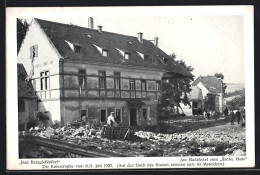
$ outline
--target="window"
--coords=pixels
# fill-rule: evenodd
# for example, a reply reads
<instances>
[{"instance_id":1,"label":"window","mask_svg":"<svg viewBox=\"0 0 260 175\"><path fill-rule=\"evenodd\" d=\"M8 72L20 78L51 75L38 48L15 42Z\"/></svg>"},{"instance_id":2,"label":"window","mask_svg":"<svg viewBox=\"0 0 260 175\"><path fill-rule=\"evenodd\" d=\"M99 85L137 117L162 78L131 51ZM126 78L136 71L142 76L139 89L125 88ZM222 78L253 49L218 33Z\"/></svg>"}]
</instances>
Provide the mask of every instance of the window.
<instances>
[{"instance_id":1,"label":"window","mask_svg":"<svg viewBox=\"0 0 260 175\"><path fill-rule=\"evenodd\" d=\"M135 89L134 80L130 80L130 90L134 90Z\"/></svg>"},{"instance_id":2,"label":"window","mask_svg":"<svg viewBox=\"0 0 260 175\"><path fill-rule=\"evenodd\" d=\"M102 122L106 122L107 120L107 110L105 109L101 109L100 112L100 121Z\"/></svg>"},{"instance_id":3,"label":"window","mask_svg":"<svg viewBox=\"0 0 260 175\"><path fill-rule=\"evenodd\" d=\"M142 80L141 83L141 85L142 91L146 91L146 80Z\"/></svg>"},{"instance_id":4,"label":"window","mask_svg":"<svg viewBox=\"0 0 260 175\"><path fill-rule=\"evenodd\" d=\"M18 112L25 112L25 101L20 99L19 101L18 99Z\"/></svg>"},{"instance_id":5,"label":"window","mask_svg":"<svg viewBox=\"0 0 260 175\"><path fill-rule=\"evenodd\" d=\"M157 91L161 91L161 86L160 81L157 81L156 84L156 89Z\"/></svg>"},{"instance_id":6,"label":"window","mask_svg":"<svg viewBox=\"0 0 260 175\"><path fill-rule=\"evenodd\" d=\"M38 44L35 45L30 47L30 56L34 58L37 57L38 57Z\"/></svg>"},{"instance_id":7,"label":"window","mask_svg":"<svg viewBox=\"0 0 260 175\"><path fill-rule=\"evenodd\" d=\"M100 86L99 84L100 89L105 89L106 87L106 72L102 71L103 72L99 72L99 77L100 75L99 79L101 80L99 80Z\"/></svg>"},{"instance_id":8,"label":"window","mask_svg":"<svg viewBox=\"0 0 260 175\"><path fill-rule=\"evenodd\" d=\"M76 53L80 53L81 49L81 46L75 45L73 45L74 49L75 54Z\"/></svg>"},{"instance_id":9,"label":"window","mask_svg":"<svg viewBox=\"0 0 260 175\"><path fill-rule=\"evenodd\" d=\"M84 109L80 110L80 119L83 120L84 120L83 118L85 115L85 121L87 121L88 117L88 110L87 109Z\"/></svg>"},{"instance_id":10,"label":"window","mask_svg":"<svg viewBox=\"0 0 260 175\"><path fill-rule=\"evenodd\" d=\"M50 89L49 82L50 84L50 76L49 71L43 71L45 72L41 72L40 75L41 89L41 90L45 90Z\"/></svg>"},{"instance_id":11,"label":"window","mask_svg":"<svg viewBox=\"0 0 260 175\"><path fill-rule=\"evenodd\" d=\"M147 120L148 117L147 108L142 108L142 112L143 120Z\"/></svg>"},{"instance_id":12,"label":"window","mask_svg":"<svg viewBox=\"0 0 260 175\"><path fill-rule=\"evenodd\" d=\"M196 109L198 105L196 104L198 103L193 101L193 108L195 108Z\"/></svg>"},{"instance_id":13,"label":"window","mask_svg":"<svg viewBox=\"0 0 260 175\"><path fill-rule=\"evenodd\" d=\"M149 61L149 56L148 55L144 55L144 61Z\"/></svg>"},{"instance_id":14,"label":"window","mask_svg":"<svg viewBox=\"0 0 260 175\"><path fill-rule=\"evenodd\" d=\"M79 70L79 78L78 76L79 80L79 85L80 89L85 89L85 77L86 75L85 70Z\"/></svg>"},{"instance_id":15,"label":"window","mask_svg":"<svg viewBox=\"0 0 260 175\"><path fill-rule=\"evenodd\" d=\"M130 54L129 53L125 53L124 56L125 59L129 60Z\"/></svg>"},{"instance_id":16,"label":"window","mask_svg":"<svg viewBox=\"0 0 260 175\"><path fill-rule=\"evenodd\" d=\"M115 89L120 89L120 72L114 72L115 81L114 85L115 83Z\"/></svg>"},{"instance_id":17,"label":"window","mask_svg":"<svg viewBox=\"0 0 260 175\"><path fill-rule=\"evenodd\" d=\"M123 109L115 109L115 117L116 121L117 121L121 122L122 110Z\"/></svg>"},{"instance_id":18,"label":"window","mask_svg":"<svg viewBox=\"0 0 260 175\"><path fill-rule=\"evenodd\" d=\"M102 52L102 56L107 57L108 55L108 50L103 49Z\"/></svg>"}]
</instances>

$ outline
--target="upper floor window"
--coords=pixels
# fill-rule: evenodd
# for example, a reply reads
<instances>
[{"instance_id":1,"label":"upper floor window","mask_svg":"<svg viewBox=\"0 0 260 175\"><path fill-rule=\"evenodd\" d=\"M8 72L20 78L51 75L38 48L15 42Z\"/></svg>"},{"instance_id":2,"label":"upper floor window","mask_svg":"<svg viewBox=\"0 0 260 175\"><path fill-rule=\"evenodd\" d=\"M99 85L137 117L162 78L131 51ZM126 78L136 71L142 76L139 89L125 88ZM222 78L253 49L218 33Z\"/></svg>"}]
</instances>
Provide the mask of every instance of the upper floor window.
<instances>
[{"instance_id":1,"label":"upper floor window","mask_svg":"<svg viewBox=\"0 0 260 175\"><path fill-rule=\"evenodd\" d=\"M85 78L86 74L85 70L79 70L79 78L78 76L79 80L79 86L81 89L85 89Z\"/></svg>"},{"instance_id":2,"label":"upper floor window","mask_svg":"<svg viewBox=\"0 0 260 175\"><path fill-rule=\"evenodd\" d=\"M146 80L142 80L141 83L141 85L142 91L146 91Z\"/></svg>"},{"instance_id":3,"label":"upper floor window","mask_svg":"<svg viewBox=\"0 0 260 175\"><path fill-rule=\"evenodd\" d=\"M130 80L130 90L134 90L135 89L134 80Z\"/></svg>"},{"instance_id":4,"label":"upper floor window","mask_svg":"<svg viewBox=\"0 0 260 175\"><path fill-rule=\"evenodd\" d=\"M120 83L120 72L114 72L115 81L114 85L115 83L115 89L120 89L121 84Z\"/></svg>"},{"instance_id":5,"label":"upper floor window","mask_svg":"<svg viewBox=\"0 0 260 175\"><path fill-rule=\"evenodd\" d=\"M81 46L75 45L73 45L74 49L75 54L76 53L80 53L81 51Z\"/></svg>"},{"instance_id":6,"label":"upper floor window","mask_svg":"<svg viewBox=\"0 0 260 175\"><path fill-rule=\"evenodd\" d=\"M50 89L50 76L49 71L43 71L45 72L40 72L40 84L41 90L45 90Z\"/></svg>"},{"instance_id":7,"label":"upper floor window","mask_svg":"<svg viewBox=\"0 0 260 175\"><path fill-rule=\"evenodd\" d=\"M34 58L37 57L38 57L38 44L35 45L30 47L30 56Z\"/></svg>"},{"instance_id":8,"label":"upper floor window","mask_svg":"<svg viewBox=\"0 0 260 175\"><path fill-rule=\"evenodd\" d=\"M161 85L160 81L157 81L156 84L156 89L157 91L161 91Z\"/></svg>"},{"instance_id":9,"label":"upper floor window","mask_svg":"<svg viewBox=\"0 0 260 175\"><path fill-rule=\"evenodd\" d=\"M99 74L100 78L99 76L99 82L100 84L99 85L100 89L105 89L106 87L106 72L102 71L100 71Z\"/></svg>"}]
</instances>

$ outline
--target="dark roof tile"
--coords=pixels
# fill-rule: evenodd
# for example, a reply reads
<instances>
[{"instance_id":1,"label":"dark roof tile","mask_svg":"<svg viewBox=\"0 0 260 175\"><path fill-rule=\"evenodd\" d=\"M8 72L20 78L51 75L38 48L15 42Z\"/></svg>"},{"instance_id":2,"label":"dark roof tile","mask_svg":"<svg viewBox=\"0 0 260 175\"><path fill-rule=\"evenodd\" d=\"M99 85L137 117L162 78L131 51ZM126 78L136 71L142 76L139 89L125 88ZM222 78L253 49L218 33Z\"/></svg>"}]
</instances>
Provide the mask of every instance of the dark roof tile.
<instances>
[{"instance_id":1,"label":"dark roof tile","mask_svg":"<svg viewBox=\"0 0 260 175\"><path fill-rule=\"evenodd\" d=\"M104 31L100 32L97 30L66 24L57 23L39 19L35 19L49 38L56 48L61 55L65 58L76 59L99 62L119 64L127 64L135 66L141 66L145 67L166 69L168 71L187 76L193 76L190 72L178 64L172 64L172 66L167 66L159 59L165 58L170 60L170 57L158 47L155 47L153 43L149 41L144 39L141 44L136 37L113 33ZM68 45L65 40L78 45L82 46L80 53L75 53ZM151 61L145 61L140 57L136 51L148 55L156 60L154 65ZM109 49L108 57L103 57L94 45L104 48ZM116 48L130 53L130 59L126 61L122 61L123 57Z\"/></svg>"}]
</instances>

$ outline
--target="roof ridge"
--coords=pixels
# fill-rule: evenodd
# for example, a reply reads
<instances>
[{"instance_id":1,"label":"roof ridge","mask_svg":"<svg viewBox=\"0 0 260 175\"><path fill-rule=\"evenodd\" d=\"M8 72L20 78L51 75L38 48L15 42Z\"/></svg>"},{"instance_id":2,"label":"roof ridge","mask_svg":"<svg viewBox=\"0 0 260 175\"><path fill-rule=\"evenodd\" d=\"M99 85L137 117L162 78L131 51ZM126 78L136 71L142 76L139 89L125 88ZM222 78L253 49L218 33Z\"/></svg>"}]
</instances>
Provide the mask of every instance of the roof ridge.
<instances>
[{"instance_id":1,"label":"roof ridge","mask_svg":"<svg viewBox=\"0 0 260 175\"><path fill-rule=\"evenodd\" d=\"M57 22L45 20L37 18L34 18L34 19L42 21L47 22L54 24L66 26L71 27L77 28L90 30L96 32L101 33L97 30L99 29L93 29L86 27L81 26L72 24L68 24ZM115 35L119 35L127 37L131 37L137 39L138 37L130 35L129 35L118 33L106 31L102 31L102 33L106 33ZM147 39L142 39L148 42L152 43L151 41Z\"/></svg>"}]
</instances>

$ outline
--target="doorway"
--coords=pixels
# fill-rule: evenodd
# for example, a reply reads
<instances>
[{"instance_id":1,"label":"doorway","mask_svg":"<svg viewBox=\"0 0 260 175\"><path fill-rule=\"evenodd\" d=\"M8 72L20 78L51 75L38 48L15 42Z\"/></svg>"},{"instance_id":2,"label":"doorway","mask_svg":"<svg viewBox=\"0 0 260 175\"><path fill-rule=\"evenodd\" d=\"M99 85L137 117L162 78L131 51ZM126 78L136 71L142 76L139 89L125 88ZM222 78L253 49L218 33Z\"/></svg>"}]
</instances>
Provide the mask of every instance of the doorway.
<instances>
[{"instance_id":1,"label":"doorway","mask_svg":"<svg viewBox=\"0 0 260 175\"><path fill-rule=\"evenodd\" d=\"M137 112L136 108L130 108L130 126L137 126Z\"/></svg>"}]
</instances>

